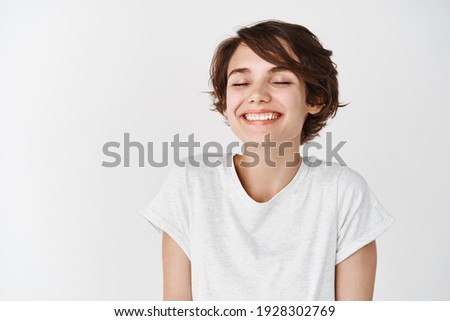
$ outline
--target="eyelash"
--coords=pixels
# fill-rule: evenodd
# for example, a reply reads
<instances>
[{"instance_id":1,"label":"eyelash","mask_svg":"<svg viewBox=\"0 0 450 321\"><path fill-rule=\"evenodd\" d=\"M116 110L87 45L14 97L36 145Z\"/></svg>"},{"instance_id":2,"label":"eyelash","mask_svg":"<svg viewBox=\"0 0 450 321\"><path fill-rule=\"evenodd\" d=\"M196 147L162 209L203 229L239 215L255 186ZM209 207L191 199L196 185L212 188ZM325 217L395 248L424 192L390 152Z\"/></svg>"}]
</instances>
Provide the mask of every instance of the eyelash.
<instances>
[{"instance_id":1,"label":"eyelash","mask_svg":"<svg viewBox=\"0 0 450 321\"><path fill-rule=\"evenodd\" d=\"M250 83L241 83L239 84L234 84L231 86L236 87L241 87L246 86ZM292 83L290 82L272 82L275 84L282 85L287 85Z\"/></svg>"}]
</instances>

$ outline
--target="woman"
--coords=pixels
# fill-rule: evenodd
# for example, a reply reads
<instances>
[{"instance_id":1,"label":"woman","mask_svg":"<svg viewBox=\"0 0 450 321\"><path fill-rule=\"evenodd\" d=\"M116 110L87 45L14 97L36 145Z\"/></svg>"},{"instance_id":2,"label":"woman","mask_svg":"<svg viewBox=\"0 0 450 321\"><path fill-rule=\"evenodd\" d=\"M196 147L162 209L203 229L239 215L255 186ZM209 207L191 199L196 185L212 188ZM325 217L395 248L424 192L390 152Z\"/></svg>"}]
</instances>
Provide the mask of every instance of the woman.
<instances>
[{"instance_id":1,"label":"woman","mask_svg":"<svg viewBox=\"0 0 450 321\"><path fill-rule=\"evenodd\" d=\"M299 25L271 20L238 30L238 35L222 42L217 49L211 65L211 80L213 87L214 109L223 115L231 129L246 147L242 155L231 153L217 159L221 165L216 167L202 166L174 167L159 193L143 214L163 235L164 300L372 300L376 268L376 240L395 220L380 204L361 175L346 166L335 163L314 162L300 156L300 146L313 139L342 105L338 100L338 86L336 66L330 59L332 52L323 48L317 38L307 29Z\"/></svg>"}]
</instances>

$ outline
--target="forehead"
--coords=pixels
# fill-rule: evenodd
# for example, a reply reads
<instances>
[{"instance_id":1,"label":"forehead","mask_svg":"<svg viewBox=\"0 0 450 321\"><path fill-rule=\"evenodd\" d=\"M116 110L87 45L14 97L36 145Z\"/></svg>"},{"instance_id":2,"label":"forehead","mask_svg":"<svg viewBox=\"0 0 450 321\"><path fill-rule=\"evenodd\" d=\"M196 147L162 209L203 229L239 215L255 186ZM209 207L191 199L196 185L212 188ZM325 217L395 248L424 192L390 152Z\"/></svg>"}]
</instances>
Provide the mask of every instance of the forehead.
<instances>
[{"instance_id":1,"label":"forehead","mask_svg":"<svg viewBox=\"0 0 450 321\"><path fill-rule=\"evenodd\" d=\"M241 43L236 49L231 58L228 66L227 75L232 70L236 68L244 68L242 67L250 68L256 65L261 65L270 68L275 66L260 57L255 53L245 44Z\"/></svg>"},{"instance_id":2,"label":"forehead","mask_svg":"<svg viewBox=\"0 0 450 321\"><path fill-rule=\"evenodd\" d=\"M277 66L265 60L259 56L253 51L244 43L240 43L233 54L229 62L227 71L227 75L231 74L229 73L236 69L246 69L251 72L252 69L264 69L268 71L271 70L272 72L285 71L289 71L293 72L293 70L284 68L273 68ZM288 44L283 40L279 39L288 53L294 60L299 61L298 59Z\"/></svg>"}]
</instances>

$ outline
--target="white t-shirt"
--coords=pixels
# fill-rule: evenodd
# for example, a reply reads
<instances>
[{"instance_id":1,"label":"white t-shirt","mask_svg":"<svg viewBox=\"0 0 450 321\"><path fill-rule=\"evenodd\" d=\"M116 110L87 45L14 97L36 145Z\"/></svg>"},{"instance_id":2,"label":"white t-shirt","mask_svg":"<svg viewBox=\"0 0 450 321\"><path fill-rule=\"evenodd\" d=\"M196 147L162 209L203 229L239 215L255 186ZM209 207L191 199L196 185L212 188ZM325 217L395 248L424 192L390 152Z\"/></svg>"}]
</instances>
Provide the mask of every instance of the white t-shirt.
<instances>
[{"instance_id":1,"label":"white t-shirt","mask_svg":"<svg viewBox=\"0 0 450 321\"><path fill-rule=\"evenodd\" d=\"M347 166L342 166L337 163L324 163L316 167L308 166L304 159L294 178L268 202L258 203L249 196L241 184L232 160L234 153L216 158L221 166L207 167L198 154L199 167L191 166L185 158L186 167L174 166L154 200L140 212L159 232L165 231L175 240L191 261L192 300L335 300L335 266L365 245L374 240L389 228L395 220L382 206L371 191L363 177Z\"/></svg>"}]
</instances>

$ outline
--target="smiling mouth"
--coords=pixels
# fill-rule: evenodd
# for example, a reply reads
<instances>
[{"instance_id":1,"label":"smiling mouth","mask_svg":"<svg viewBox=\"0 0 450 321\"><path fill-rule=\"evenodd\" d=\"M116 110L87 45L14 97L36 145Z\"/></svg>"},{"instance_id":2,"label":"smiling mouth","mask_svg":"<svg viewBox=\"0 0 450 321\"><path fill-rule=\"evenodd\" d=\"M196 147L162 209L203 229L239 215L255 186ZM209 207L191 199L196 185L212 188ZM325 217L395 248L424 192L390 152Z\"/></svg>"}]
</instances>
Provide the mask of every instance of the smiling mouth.
<instances>
[{"instance_id":1,"label":"smiling mouth","mask_svg":"<svg viewBox=\"0 0 450 321\"><path fill-rule=\"evenodd\" d=\"M241 116L246 123L253 124L267 124L272 123L276 121L283 115L275 112L269 112L267 113L247 113Z\"/></svg>"}]
</instances>

